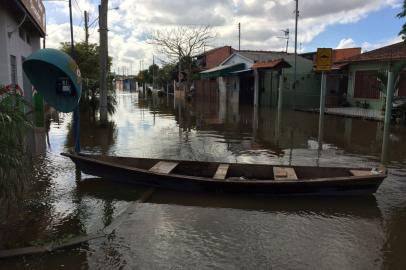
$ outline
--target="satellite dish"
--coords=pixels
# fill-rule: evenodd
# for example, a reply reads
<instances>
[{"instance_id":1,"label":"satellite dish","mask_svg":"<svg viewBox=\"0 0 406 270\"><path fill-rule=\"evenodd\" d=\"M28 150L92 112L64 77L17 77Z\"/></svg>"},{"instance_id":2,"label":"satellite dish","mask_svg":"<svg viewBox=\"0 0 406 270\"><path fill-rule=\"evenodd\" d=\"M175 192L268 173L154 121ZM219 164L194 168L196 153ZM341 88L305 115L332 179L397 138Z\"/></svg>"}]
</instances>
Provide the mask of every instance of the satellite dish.
<instances>
[{"instance_id":1,"label":"satellite dish","mask_svg":"<svg viewBox=\"0 0 406 270\"><path fill-rule=\"evenodd\" d=\"M54 49L43 49L35 52L26 59L23 64L23 70L36 90L43 96L45 101L59 111L67 113L73 111L77 106L80 100L82 89L82 81L79 68L75 61L67 54L61 51Z\"/></svg>"}]
</instances>

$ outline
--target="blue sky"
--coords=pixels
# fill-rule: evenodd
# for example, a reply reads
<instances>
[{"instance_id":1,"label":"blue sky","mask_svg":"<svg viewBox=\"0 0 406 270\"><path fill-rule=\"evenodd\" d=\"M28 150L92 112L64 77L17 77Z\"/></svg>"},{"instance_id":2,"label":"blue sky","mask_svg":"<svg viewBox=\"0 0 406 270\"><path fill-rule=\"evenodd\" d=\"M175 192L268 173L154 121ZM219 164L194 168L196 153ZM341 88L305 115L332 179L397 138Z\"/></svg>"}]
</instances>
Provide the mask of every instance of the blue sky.
<instances>
[{"instance_id":1,"label":"blue sky","mask_svg":"<svg viewBox=\"0 0 406 270\"><path fill-rule=\"evenodd\" d=\"M212 47L227 45L238 46L237 31L237 23L242 23L242 49L265 50L282 50L285 44L283 40L277 37L282 36L281 29L290 28L290 51L293 51L294 25L294 0L148 0L109 0L110 8L117 7L121 9L109 11L109 51L113 58L113 68L125 67L129 69L131 65L136 70L141 59L148 65L152 60L152 54L157 54L156 48L144 41L149 34L159 29L175 27L182 25L212 25L217 38L211 42ZM313 51L318 47L361 47L365 50L370 50L399 41L398 33L405 20L395 17L401 7L402 0L346 0L332 1L310 0L300 0L299 42L303 51ZM69 28L68 5L66 1L45 2L47 14L47 44L51 47L58 47L60 42L69 40ZM84 40L83 21L83 10L89 10L91 23L97 16L97 7L100 0L72 0L73 4L75 31L75 40ZM97 21L90 31L90 41L98 43Z\"/></svg>"},{"instance_id":2,"label":"blue sky","mask_svg":"<svg viewBox=\"0 0 406 270\"><path fill-rule=\"evenodd\" d=\"M356 46L361 46L365 43L380 45L379 44L396 39L400 30L405 22L405 19L400 19L395 16L399 12L399 8L387 7L378 11L369 13L366 18L362 19L355 23L343 24L336 24L328 27L325 31L320 34L311 42L306 47L307 49L314 50L318 47L336 47L342 39L352 38Z\"/></svg>"}]
</instances>

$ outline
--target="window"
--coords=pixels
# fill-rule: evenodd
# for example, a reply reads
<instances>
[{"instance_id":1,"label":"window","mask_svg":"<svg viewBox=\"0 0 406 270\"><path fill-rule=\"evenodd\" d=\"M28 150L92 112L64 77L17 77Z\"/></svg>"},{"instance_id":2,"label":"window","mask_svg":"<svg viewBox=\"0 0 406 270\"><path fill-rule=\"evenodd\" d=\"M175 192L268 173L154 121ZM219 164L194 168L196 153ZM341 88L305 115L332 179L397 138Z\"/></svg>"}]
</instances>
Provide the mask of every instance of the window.
<instances>
[{"instance_id":1,"label":"window","mask_svg":"<svg viewBox=\"0 0 406 270\"><path fill-rule=\"evenodd\" d=\"M25 41L25 32L23 28L21 27L19 27L19 35L21 39Z\"/></svg>"},{"instance_id":2,"label":"window","mask_svg":"<svg viewBox=\"0 0 406 270\"><path fill-rule=\"evenodd\" d=\"M355 79L354 98L379 99L380 98L379 83L377 76L377 71L375 70L368 70L366 71L357 71L355 75Z\"/></svg>"},{"instance_id":3,"label":"window","mask_svg":"<svg viewBox=\"0 0 406 270\"><path fill-rule=\"evenodd\" d=\"M12 85L16 85L17 83L17 69L16 56L12 55L10 55L10 65L11 79L11 83Z\"/></svg>"},{"instance_id":4,"label":"window","mask_svg":"<svg viewBox=\"0 0 406 270\"><path fill-rule=\"evenodd\" d=\"M406 71L402 71L400 74L400 78L399 87L398 96L406 97Z\"/></svg>"}]
</instances>

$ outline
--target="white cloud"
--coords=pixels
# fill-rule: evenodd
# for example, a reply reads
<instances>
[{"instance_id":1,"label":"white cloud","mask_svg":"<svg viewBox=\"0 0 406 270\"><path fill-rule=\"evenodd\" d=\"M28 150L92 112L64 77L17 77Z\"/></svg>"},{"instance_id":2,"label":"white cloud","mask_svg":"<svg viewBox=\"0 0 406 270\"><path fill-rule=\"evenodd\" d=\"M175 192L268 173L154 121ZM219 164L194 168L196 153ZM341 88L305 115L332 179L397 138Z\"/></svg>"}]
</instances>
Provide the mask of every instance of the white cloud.
<instances>
[{"instance_id":1,"label":"white cloud","mask_svg":"<svg viewBox=\"0 0 406 270\"><path fill-rule=\"evenodd\" d=\"M290 40L293 44L294 14L295 0L178 0L174 1L164 0L109 0L109 7L119 7L119 10L109 10L109 52L113 57L113 69L124 66L128 68L132 65L134 70L138 70L140 60L144 59L144 68L152 63L153 47L145 42L146 38L152 31L166 27L174 27L178 25L212 25L214 31L218 34L218 38L213 42L213 46L231 45L237 47L238 42L237 25L240 21L242 28L242 49L283 50L286 45L285 40L277 37L283 36L282 29L290 28L291 32ZM302 44L304 48L318 35L324 31L329 25L354 23L371 13L384 7L396 7L400 4L401 0L349 0L331 1L313 0L304 0L299 2L300 16L298 42ZM52 22L48 27L48 46L58 47L60 41L69 41L68 17L66 23L58 25L52 15L57 9L67 16L68 12L66 3L47 2L48 22ZM81 11L88 10L96 19L97 9L96 3L89 0L77 0ZM351 38L340 40L338 47L350 46L355 43ZM84 39L83 30L78 25L75 29L76 40ZM97 29L92 29L90 38L92 42L98 42L98 34ZM74 14L76 21L80 21L80 15L79 8L74 8ZM367 49L374 45L362 44Z\"/></svg>"},{"instance_id":2,"label":"white cloud","mask_svg":"<svg viewBox=\"0 0 406 270\"><path fill-rule=\"evenodd\" d=\"M356 45L353 39L351 38L344 38L343 40L342 38L336 48L337 49L349 48L356 47Z\"/></svg>"},{"instance_id":3,"label":"white cloud","mask_svg":"<svg viewBox=\"0 0 406 270\"><path fill-rule=\"evenodd\" d=\"M362 52L370 51L379 48L393 44L402 41L402 38L399 36L396 37L379 41L375 43L364 42L361 44Z\"/></svg>"},{"instance_id":4,"label":"white cloud","mask_svg":"<svg viewBox=\"0 0 406 270\"><path fill-rule=\"evenodd\" d=\"M340 41L336 48L337 49L349 48L356 47L361 47L363 53L364 52L365 52L377 49L386 46L402 41L402 38L399 36L393 38L381 40L377 42L373 43L367 42L358 43L356 42L351 38L345 38L341 40Z\"/></svg>"}]
</instances>

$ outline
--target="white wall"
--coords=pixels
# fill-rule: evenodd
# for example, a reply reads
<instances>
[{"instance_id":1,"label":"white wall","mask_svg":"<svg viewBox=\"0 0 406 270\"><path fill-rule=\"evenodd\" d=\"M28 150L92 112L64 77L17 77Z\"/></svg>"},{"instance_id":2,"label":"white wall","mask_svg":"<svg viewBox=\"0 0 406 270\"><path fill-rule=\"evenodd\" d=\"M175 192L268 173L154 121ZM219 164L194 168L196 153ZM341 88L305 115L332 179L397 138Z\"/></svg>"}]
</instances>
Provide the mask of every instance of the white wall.
<instances>
[{"instance_id":1,"label":"white wall","mask_svg":"<svg viewBox=\"0 0 406 270\"><path fill-rule=\"evenodd\" d=\"M4 9L0 9L0 85L9 84L10 82L9 61L6 46L8 46L6 34L6 17Z\"/></svg>"},{"instance_id":2,"label":"white wall","mask_svg":"<svg viewBox=\"0 0 406 270\"><path fill-rule=\"evenodd\" d=\"M30 35L30 44L20 38L17 26L21 21L23 17L14 18L14 15L3 9L4 10L0 10L0 84L11 84L10 58L10 54L16 56L17 64L17 82L20 87L23 88L23 80L22 57L28 57L33 52L40 49L40 38L39 33L32 31L31 32L25 31L26 33ZM13 32L9 37L8 32Z\"/></svg>"},{"instance_id":3,"label":"white wall","mask_svg":"<svg viewBox=\"0 0 406 270\"><path fill-rule=\"evenodd\" d=\"M254 62L248 59L237 54L233 54L231 57L221 64L224 65L229 65L243 63L245 64L245 69L247 69L251 68L254 63Z\"/></svg>"},{"instance_id":4,"label":"white wall","mask_svg":"<svg viewBox=\"0 0 406 270\"><path fill-rule=\"evenodd\" d=\"M219 120L222 122L224 122L226 118L227 102L227 90L226 79L222 77L220 77L218 78L219 90Z\"/></svg>"}]
</instances>

